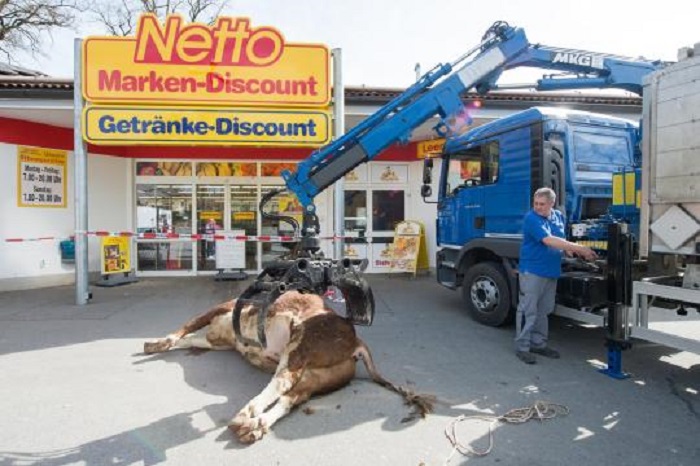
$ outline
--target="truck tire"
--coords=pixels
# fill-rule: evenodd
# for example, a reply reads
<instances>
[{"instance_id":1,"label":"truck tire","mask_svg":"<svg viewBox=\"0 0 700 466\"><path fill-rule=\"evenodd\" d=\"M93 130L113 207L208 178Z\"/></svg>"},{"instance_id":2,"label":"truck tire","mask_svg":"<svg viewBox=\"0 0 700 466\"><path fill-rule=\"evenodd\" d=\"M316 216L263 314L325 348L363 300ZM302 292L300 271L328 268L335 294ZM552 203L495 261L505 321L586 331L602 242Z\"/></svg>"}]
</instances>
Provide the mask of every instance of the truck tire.
<instances>
[{"instance_id":1,"label":"truck tire","mask_svg":"<svg viewBox=\"0 0 700 466\"><path fill-rule=\"evenodd\" d=\"M500 264L493 262L484 262L472 266L465 272L462 288L462 294L468 312L474 320L482 324L495 327L512 323L514 316L511 305L510 292L504 269Z\"/></svg>"}]
</instances>

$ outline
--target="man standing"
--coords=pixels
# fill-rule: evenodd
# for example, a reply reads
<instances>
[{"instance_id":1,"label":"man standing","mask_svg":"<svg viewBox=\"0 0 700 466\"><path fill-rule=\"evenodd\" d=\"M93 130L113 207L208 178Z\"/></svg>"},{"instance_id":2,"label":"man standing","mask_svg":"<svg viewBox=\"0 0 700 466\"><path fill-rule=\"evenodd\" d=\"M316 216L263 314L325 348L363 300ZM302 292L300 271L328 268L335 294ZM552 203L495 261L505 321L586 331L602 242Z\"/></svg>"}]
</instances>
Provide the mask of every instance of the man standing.
<instances>
[{"instance_id":1,"label":"man standing","mask_svg":"<svg viewBox=\"0 0 700 466\"><path fill-rule=\"evenodd\" d=\"M526 364L534 364L536 360L535 353L550 358L559 358L559 352L547 346L548 330L548 316L554 311L557 280L561 273L561 265L562 251L568 255L576 255L586 260L593 260L598 256L592 249L565 240L565 221L561 212L554 209L556 195L551 188L540 188L534 193L533 208L525 217L523 224L523 241L520 252L519 273L519 301L516 317L516 336L515 340L517 357Z\"/></svg>"}]
</instances>

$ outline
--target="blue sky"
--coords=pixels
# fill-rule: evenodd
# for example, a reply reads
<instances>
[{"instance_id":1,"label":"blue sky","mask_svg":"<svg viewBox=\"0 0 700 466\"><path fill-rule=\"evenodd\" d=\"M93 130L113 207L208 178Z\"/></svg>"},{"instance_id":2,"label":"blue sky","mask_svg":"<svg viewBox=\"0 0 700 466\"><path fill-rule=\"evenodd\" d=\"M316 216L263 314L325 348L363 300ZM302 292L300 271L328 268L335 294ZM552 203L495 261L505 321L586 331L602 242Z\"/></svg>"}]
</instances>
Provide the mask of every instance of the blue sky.
<instances>
[{"instance_id":1,"label":"blue sky","mask_svg":"<svg viewBox=\"0 0 700 466\"><path fill-rule=\"evenodd\" d=\"M700 42L700 31L697 26L697 4L686 0L668 0L644 6L644 2L589 0L585 2L573 2L542 0L519 1L419 0L335 0L232 0L226 15L251 17L253 26L272 25L283 33L287 41L322 43L331 48L341 48L343 52L343 73L345 85L364 85L374 87L406 87L415 79L415 67L418 62L424 72L439 63L450 62L478 43L484 32L494 21L503 20L514 26L523 27L531 43L652 59L675 60L678 47ZM83 23L79 31L58 30L46 45L46 57L20 57L22 66L40 69L54 76L69 77L73 76L73 41L75 37L104 34L96 24ZM542 73L520 70L504 75L504 82L530 81Z\"/></svg>"}]
</instances>

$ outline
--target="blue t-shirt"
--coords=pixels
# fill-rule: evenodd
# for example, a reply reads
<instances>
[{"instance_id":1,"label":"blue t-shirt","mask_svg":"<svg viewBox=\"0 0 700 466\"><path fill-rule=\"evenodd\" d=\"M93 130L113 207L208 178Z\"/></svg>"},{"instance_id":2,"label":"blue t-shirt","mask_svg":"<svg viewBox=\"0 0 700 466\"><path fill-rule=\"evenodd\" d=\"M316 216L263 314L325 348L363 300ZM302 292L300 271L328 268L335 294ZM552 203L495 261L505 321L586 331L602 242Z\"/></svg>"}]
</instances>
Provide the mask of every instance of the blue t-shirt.
<instances>
[{"instance_id":1,"label":"blue t-shirt","mask_svg":"<svg viewBox=\"0 0 700 466\"><path fill-rule=\"evenodd\" d=\"M553 209L549 218L540 216L533 209L524 217L523 226L523 241L520 252L519 269L521 273L528 272L545 278L558 278L561 273L561 260L563 252L557 249L546 246L542 240L550 236L565 238L565 223L563 215L560 211Z\"/></svg>"}]
</instances>

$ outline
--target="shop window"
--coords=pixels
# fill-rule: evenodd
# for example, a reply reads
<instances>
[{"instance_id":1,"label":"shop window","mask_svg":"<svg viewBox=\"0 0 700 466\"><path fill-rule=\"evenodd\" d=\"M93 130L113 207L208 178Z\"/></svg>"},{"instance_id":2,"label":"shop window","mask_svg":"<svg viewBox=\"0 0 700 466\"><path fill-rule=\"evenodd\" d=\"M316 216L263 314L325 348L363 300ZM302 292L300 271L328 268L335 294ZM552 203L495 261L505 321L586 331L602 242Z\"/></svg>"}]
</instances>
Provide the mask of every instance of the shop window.
<instances>
[{"instance_id":1,"label":"shop window","mask_svg":"<svg viewBox=\"0 0 700 466\"><path fill-rule=\"evenodd\" d=\"M192 232L192 185L148 185L140 184L136 186L137 200L137 232L142 233L175 233L188 234ZM139 271L192 270L192 243L187 241L138 241L137 246L137 266Z\"/></svg>"},{"instance_id":2,"label":"shop window","mask_svg":"<svg viewBox=\"0 0 700 466\"><path fill-rule=\"evenodd\" d=\"M280 177L283 170L295 171L297 164L292 162L271 162L267 163L261 163L261 176L268 177Z\"/></svg>"},{"instance_id":3,"label":"shop window","mask_svg":"<svg viewBox=\"0 0 700 466\"><path fill-rule=\"evenodd\" d=\"M138 267L139 271L188 271L192 269L193 246L191 242L181 241L166 241L159 242L157 241L137 242L137 253Z\"/></svg>"},{"instance_id":4,"label":"shop window","mask_svg":"<svg viewBox=\"0 0 700 466\"><path fill-rule=\"evenodd\" d=\"M367 192L363 190L346 190L344 193L344 208L345 212L344 227L345 231L351 233L355 233L363 237L366 232L368 227L367 204Z\"/></svg>"},{"instance_id":5,"label":"shop window","mask_svg":"<svg viewBox=\"0 0 700 466\"><path fill-rule=\"evenodd\" d=\"M257 163L253 162L198 162L196 165L196 175L200 177L229 177L233 176L242 177L253 177L257 176Z\"/></svg>"},{"instance_id":6,"label":"shop window","mask_svg":"<svg viewBox=\"0 0 700 466\"><path fill-rule=\"evenodd\" d=\"M136 162L136 172L137 176L192 176L192 166L191 162L171 161L151 161L147 162Z\"/></svg>"},{"instance_id":7,"label":"shop window","mask_svg":"<svg viewBox=\"0 0 700 466\"><path fill-rule=\"evenodd\" d=\"M387 231L393 231L397 224L405 219L405 198L403 190L374 190L372 193L372 232Z\"/></svg>"},{"instance_id":8,"label":"shop window","mask_svg":"<svg viewBox=\"0 0 700 466\"><path fill-rule=\"evenodd\" d=\"M146 232L155 233L192 233L192 185L150 185L140 184L136 186L137 200L137 232L142 233Z\"/></svg>"},{"instance_id":9,"label":"shop window","mask_svg":"<svg viewBox=\"0 0 700 466\"><path fill-rule=\"evenodd\" d=\"M287 242L262 242L262 260L263 268L269 262L278 259L282 256L288 254L295 243ZM261 235L270 236L289 235L293 233L292 227L289 224L278 219L264 218L263 216L261 224ZM285 201L285 196L275 196L265 205L265 211L272 213L281 213L282 205ZM280 186L261 186L261 196L265 196L269 192L280 188Z\"/></svg>"},{"instance_id":10,"label":"shop window","mask_svg":"<svg viewBox=\"0 0 700 466\"><path fill-rule=\"evenodd\" d=\"M498 172L500 151L498 141L490 141L490 142L451 154L449 165L447 192L451 195L456 194L460 189L496 183L498 179Z\"/></svg>"}]
</instances>

